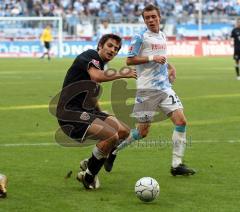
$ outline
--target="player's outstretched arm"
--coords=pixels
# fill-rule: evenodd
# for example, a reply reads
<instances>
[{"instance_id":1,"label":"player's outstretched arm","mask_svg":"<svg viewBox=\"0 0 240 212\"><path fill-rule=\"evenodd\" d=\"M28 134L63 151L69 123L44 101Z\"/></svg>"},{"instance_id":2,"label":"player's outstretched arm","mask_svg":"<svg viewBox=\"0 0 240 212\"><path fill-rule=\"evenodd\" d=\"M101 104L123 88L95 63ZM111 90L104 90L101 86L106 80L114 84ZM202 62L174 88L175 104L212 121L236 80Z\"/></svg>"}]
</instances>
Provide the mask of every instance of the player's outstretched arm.
<instances>
[{"instance_id":1,"label":"player's outstretched arm","mask_svg":"<svg viewBox=\"0 0 240 212\"><path fill-rule=\"evenodd\" d=\"M166 57L164 56L154 55L156 56L150 55L152 56L140 56L128 57L126 62L128 66L129 65L137 65L146 63L150 62L154 62L162 64L165 64L166 62Z\"/></svg>"},{"instance_id":2,"label":"player's outstretched arm","mask_svg":"<svg viewBox=\"0 0 240 212\"><path fill-rule=\"evenodd\" d=\"M135 56L133 57L128 57L126 63L128 65L137 65L147 63L149 62L149 58L147 56L143 57L145 56Z\"/></svg>"},{"instance_id":3,"label":"player's outstretched arm","mask_svg":"<svg viewBox=\"0 0 240 212\"><path fill-rule=\"evenodd\" d=\"M119 73L120 72L114 72L113 74L109 74L108 72L100 70L94 67L92 67L88 70L89 76L90 74L91 80L92 80L99 83L104 82L112 81L117 79L124 78L137 78L137 74L135 69L131 69L128 71L124 73L123 72Z\"/></svg>"}]
</instances>

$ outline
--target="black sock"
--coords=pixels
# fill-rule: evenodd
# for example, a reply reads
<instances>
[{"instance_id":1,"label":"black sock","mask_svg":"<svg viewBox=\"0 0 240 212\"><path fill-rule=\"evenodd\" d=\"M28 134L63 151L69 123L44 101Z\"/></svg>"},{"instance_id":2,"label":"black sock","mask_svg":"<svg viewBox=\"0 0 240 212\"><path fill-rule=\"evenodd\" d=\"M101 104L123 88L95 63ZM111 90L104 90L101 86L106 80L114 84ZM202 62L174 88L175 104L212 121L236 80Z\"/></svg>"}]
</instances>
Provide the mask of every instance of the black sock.
<instances>
[{"instance_id":1,"label":"black sock","mask_svg":"<svg viewBox=\"0 0 240 212\"><path fill-rule=\"evenodd\" d=\"M237 76L239 76L239 67L237 66L235 67Z\"/></svg>"},{"instance_id":2,"label":"black sock","mask_svg":"<svg viewBox=\"0 0 240 212\"><path fill-rule=\"evenodd\" d=\"M99 160L92 154L92 156L88 161L88 169L91 173L92 174L88 174L86 171L85 177L85 181L89 183L89 184L93 182L94 180L95 175L97 175L104 163L106 159L107 158L103 158Z\"/></svg>"},{"instance_id":3,"label":"black sock","mask_svg":"<svg viewBox=\"0 0 240 212\"><path fill-rule=\"evenodd\" d=\"M89 184L93 182L94 180L94 176L87 173L85 175L85 181L89 183Z\"/></svg>"},{"instance_id":4,"label":"black sock","mask_svg":"<svg viewBox=\"0 0 240 212\"><path fill-rule=\"evenodd\" d=\"M88 168L91 173L93 176L97 175L104 163L106 159L107 158L103 158L99 160L93 155L92 156L88 161Z\"/></svg>"},{"instance_id":5,"label":"black sock","mask_svg":"<svg viewBox=\"0 0 240 212\"><path fill-rule=\"evenodd\" d=\"M114 160L117 154L113 154L113 153L117 148L118 147L114 147L111 151L109 155L108 154L108 158L114 158Z\"/></svg>"}]
</instances>

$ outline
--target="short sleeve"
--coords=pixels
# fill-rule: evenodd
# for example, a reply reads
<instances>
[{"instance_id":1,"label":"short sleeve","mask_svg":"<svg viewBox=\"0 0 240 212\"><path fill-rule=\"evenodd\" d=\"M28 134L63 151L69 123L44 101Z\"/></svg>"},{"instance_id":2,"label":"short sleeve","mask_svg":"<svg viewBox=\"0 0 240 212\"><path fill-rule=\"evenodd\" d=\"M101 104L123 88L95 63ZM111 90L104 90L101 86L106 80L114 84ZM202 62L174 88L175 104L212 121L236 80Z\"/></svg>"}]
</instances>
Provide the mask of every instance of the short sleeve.
<instances>
[{"instance_id":1,"label":"short sleeve","mask_svg":"<svg viewBox=\"0 0 240 212\"><path fill-rule=\"evenodd\" d=\"M92 50L89 50L85 56L85 58L87 62L87 70L91 67L93 66L98 69L102 70L104 68L101 59L96 51Z\"/></svg>"},{"instance_id":2,"label":"short sleeve","mask_svg":"<svg viewBox=\"0 0 240 212\"><path fill-rule=\"evenodd\" d=\"M101 69L100 65L100 61L96 60L97 59L93 59L89 62L88 66L89 68L93 66L98 69Z\"/></svg>"},{"instance_id":3,"label":"short sleeve","mask_svg":"<svg viewBox=\"0 0 240 212\"><path fill-rule=\"evenodd\" d=\"M142 36L138 34L139 35L135 35L132 39L130 44L128 53L128 57L133 57L138 55L142 45L143 41Z\"/></svg>"}]
</instances>

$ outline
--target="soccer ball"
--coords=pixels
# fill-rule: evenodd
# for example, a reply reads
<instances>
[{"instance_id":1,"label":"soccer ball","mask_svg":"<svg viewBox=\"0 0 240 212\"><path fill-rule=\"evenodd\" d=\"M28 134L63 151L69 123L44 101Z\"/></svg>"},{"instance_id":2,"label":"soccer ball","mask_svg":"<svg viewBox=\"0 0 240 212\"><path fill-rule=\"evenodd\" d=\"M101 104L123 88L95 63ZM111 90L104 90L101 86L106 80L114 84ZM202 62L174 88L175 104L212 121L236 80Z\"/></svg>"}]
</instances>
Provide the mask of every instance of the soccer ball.
<instances>
[{"instance_id":1,"label":"soccer ball","mask_svg":"<svg viewBox=\"0 0 240 212\"><path fill-rule=\"evenodd\" d=\"M154 179L150 177L143 177L136 182L135 187L135 193L137 197L141 200L145 202L149 202L153 201L156 197L158 197L160 192L160 188L158 182Z\"/></svg>"}]
</instances>

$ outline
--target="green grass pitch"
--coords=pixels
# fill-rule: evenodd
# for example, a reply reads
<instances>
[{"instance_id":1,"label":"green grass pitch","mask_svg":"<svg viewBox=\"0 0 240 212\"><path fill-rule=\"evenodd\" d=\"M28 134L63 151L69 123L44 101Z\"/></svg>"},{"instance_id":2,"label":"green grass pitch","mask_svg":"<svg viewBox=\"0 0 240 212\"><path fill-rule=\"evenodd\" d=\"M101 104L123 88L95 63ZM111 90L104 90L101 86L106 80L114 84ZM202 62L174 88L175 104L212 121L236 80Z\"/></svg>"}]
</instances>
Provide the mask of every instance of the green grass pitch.
<instances>
[{"instance_id":1,"label":"green grass pitch","mask_svg":"<svg viewBox=\"0 0 240 212\"><path fill-rule=\"evenodd\" d=\"M70 148L59 146L54 139L54 134L58 126L55 119L48 111L48 104L51 99L60 89L67 69L72 64L72 59L54 59L50 61L35 59L0 59L0 115L1 119L0 134L0 173L5 173L9 177L8 195L7 199L0 199L0 212L11 211L23 212L30 211L38 212L49 211L110 211L150 211L239 211L240 204L239 200L240 192L239 188L240 164L239 156L240 142L240 81L235 80L234 65L232 58L217 57L205 58L171 58L170 61L177 67L177 79L174 89L182 101L188 121L187 135L188 139L188 145L186 151L185 162L197 170L197 175L189 177L172 177L169 172L171 161L171 146L169 142L157 142L153 145L147 145L149 141L170 141L173 127L169 120L159 123L154 123L148 137L141 143L129 147L120 153L112 173L106 173L103 169L100 173L101 188L96 191L85 191L81 185L73 177L67 180L63 179L68 170L72 170L76 175L79 165L79 161L90 155L92 147ZM135 197L134 190L135 181L144 176L151 176L159 182L161 190L159 198L148 204L142 202ZM103 96L100 101L107 102L101 106L111 113L110 97L111 83L105 83ZM124 59L117 59L110 63L112 67L120 68L124 63ZM129 87L134 88L135 80L128 80ZM124 121L125 117L119 117Z\"/></svg>"}]
</instances>

